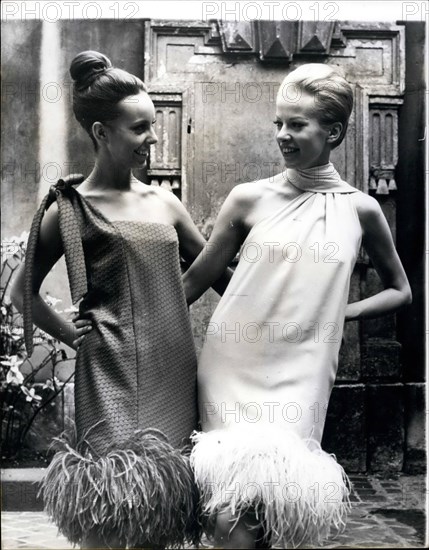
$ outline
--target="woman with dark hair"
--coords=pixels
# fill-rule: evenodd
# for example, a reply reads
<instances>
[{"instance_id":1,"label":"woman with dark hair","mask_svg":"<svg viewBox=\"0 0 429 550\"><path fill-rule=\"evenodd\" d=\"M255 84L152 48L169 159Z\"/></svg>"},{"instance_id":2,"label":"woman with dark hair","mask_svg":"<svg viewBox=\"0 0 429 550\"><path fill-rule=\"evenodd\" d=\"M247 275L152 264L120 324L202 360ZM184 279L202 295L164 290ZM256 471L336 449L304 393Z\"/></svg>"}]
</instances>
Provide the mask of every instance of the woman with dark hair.
<instances>
[{"instance_id":1,"label":"woman with dark hair","mask_svg":"<svg viewBox=\"0 0 429 550\"><path fill-rule=\"evenodd\" d=\"M77 443L73 447L64 441L65 449L55 455L47 470L43 487L46 508L62 532L71 542L87 548L164 545L183 545L187 539L195 543L199 541L198 496L186 453L180 451L196 424L196 355L181 278L180 256L191 263L203 247L204 241L181 202L171 193L159 187L146 186L133 176L132 169L145 166L150 148L157 140L153 127L156 110L140 78L112 66L106 56L88 50L74 57L70 70L74 82L73 109L76 117L95 145L95 165L89 177L66 177L50 190L34 219L30 234L25 265L19 272L13 291L13 302L24 314L26 345L30 356L32 351L32 322L59 340L77 348L75 380L75 406ZM66 260L73 302L80 300L79 320L73 328L44 302L38 293L43 280L64 252Z\"/></svg>"}]
</instances>

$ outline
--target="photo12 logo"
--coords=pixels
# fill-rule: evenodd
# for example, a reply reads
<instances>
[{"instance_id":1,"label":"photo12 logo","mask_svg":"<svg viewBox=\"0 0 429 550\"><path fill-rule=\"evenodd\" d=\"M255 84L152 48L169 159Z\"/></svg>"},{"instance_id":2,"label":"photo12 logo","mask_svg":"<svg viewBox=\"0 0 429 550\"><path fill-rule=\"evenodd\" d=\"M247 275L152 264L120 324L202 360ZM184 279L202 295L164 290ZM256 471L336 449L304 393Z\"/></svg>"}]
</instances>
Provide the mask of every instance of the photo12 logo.
<instances>
[{"instance_id":1,"label":"photo12 logo","mask_svg":"<svg viewBox=\"0 0 429 550\"><path fill-rule=\"evenodd\" d=\"M117 20L141 17L140 8L144 7L142 2L123 2L91 1L87 2L77 1L39 1L33 2L29 1L13 2L4 0L1 4L1 15L3 21L12 20L19 20L23 21L32 20L42 20L49 23L55 23L61 19L72 20L76 20L81 19L89 21L95 21L103 18L107 18Z\"/></svg>"},{"instance_id":2,"label":"photo12 logo","mask_svg":"<svg viewBox=\"0 0 429 550\"><path fill-rule=\"evenodd\" d=\"M202 11L201 16L204 21L212 19L230 20L237 21L283 21L296 21L305 19L314 20L322 20L326 21L335 19L339 12L339 4L336 2L278 2L274 1L254 2L202 2Z\"/></svg>"}]
</instances>

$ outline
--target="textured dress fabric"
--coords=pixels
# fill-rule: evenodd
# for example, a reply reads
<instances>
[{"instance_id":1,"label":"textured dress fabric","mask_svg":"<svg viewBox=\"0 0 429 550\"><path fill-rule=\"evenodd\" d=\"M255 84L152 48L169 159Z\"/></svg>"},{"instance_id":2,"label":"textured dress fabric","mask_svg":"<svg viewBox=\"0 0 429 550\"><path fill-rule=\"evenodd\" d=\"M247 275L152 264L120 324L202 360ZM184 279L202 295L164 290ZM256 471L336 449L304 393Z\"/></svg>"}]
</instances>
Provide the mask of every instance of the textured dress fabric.
<instances>
[{"instance_id":1,"label":"textured dress fabric","mask_svg":"<svg viewBox=\"0 0 429 550\"><path fill-rule=\"evenodd\" d=\"M157 223L120 221L112 223L103 218L83 197L76 195L75 199L81 214L82 237L87 267L89 291L80 305L80 314L91 319L94 327L78 350L76 372L76 423L80 436L91 429L87 439L102 453L112 441L121 442L142 427L154 427L162 431L174 446L182 446L196 424L196 359L193 339L181 279L177 235L173 226ZM95 429L94 421L103 420Z\"/></svg>"},{"instance_id":2,"label":"textured dress fabric","mask_svg":"<svg viewBox=\"0 0 429 550\"><path fill-rule=\"evenodd\" d=\"M195 528L190 524L196 520L198 497L187 458L177 450L189 442L189 437L196 424L196 358L192 332L181 280L178 239L175 227L160 223L125 221L109 221L95 206L69 185L53 189L58 202L60 230L65 244L67 264L84 259L83 270L86 285L71 279L71 287L78 287L75 299L86 289L79 307L80 316L91 319L93 328L77 351L75 374L75 417L78 446L57 454L48 471L45 482L45 500L54 518L72 542L81 542L89 532L99 528L104 537L113 528L129 545L146 541L181 545L187 535L195 539ZM60 484L75 475L78 485L84 475L94 492L83 490L88 508L81 503L57 503ZM157 493L167 509L158 510ZM145 479L135 480L139 467ZM35 232L41 220L40 214L35 221ZM94 511L98 499L100 506L98 516ZM82 271L76 274L82 279ZM175 513L177 520L170 519Z\"/></svg>"},{"instance_id":3,"label":"textured dress fabric","mask_svg":"<svg viewBox=\"0 0 429 550\"><path fill-rule=\"evenodd\" d=\"M328 536L331 528L343 525L348 505L348 484L345 474L334 458L320 449L328 402L336 374L351 276L361 243L362 231L352 195L359 191L342 180L331 163L304 171L288 170L271 183L284 198L276 211L253 226L242 247L237 268L209 323L198 369L199 405L203 433L194 434L195 445L191 461L205 498L205 511L212 514L227 506L235 513L252 504L265 510L261 517L272 542L283 547L319 542Z\"/></svg>"}]
</instances>

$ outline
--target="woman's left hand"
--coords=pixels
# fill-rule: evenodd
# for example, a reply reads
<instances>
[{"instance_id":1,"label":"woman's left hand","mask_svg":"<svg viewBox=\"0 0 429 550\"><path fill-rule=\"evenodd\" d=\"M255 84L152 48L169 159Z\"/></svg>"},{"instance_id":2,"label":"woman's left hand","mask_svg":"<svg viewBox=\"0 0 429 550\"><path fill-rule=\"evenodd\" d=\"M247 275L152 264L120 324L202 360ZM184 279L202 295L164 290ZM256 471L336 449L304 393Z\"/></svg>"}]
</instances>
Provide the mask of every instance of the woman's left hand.
<instances>
[{"instance_id":1,"label":"woman's left hand","mask_svg":"<svg viewBox=\"0 0 429 550\"><path fill-rule=\"evenodd\" d=\"M376 199L364 193L356 193L354 198L356 208L362 228L363 238L363 245L385 289L376 294L347 305L345 315L346 321L379 317L388 314L392 314L401 307L411 303L412 296L410 285L395 247L392 235L387 221L379 204Z\"/></svg>"},{"instance_id":2,"label":"woman's left hand","mask_svg":"<svg viewBox=\"0 0 429 550\"><path fill-rule=\"evenodd\" d=\"M73 348L77 350L82 343L85 337L92 329L92 322L88 319L81 319L78 313L73 317L72 321L74 325L76 334L73 342Z\"/></svg>"}]
</instances>

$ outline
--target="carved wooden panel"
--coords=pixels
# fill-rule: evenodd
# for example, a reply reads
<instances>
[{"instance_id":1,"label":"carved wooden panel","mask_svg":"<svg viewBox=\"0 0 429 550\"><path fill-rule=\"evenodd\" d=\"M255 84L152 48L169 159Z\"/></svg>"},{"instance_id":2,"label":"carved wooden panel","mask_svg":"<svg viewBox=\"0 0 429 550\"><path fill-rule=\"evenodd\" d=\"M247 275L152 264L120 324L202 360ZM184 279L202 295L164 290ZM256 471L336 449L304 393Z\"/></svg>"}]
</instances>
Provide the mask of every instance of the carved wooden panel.
<instances>
[{"instance_id":1,"label":"carved wooden panel","mask_svg":"<svg viewBox=\"0 0 429 550\"><path fill-rule=\"evenodd\" d=\"M180 197L181 193L182 141L182 106L180 94L152 94L152 98L155 106L155 131L159 141L152 147L149 165L148 174L151 185L159 185L174 192Z\"/></svg>"},{"instance_id":2,"label":"carved wooden panel","mask_svg":"<svg viewBox=\"0 0 429 550\"><path fill-rule=\"evenodd\" d=\"M162 104L158 103L155 105L156 115L155 131L159 141L153 147L154 153L151 157L151 169L180 169L181 157L181 136L180 132L181 124L181 105L173 104Z\"/></svg>"},{"instance_id":3,"label":"carved wooden panel","mask_svg":"<svg viewBox=\"0 0 429 550\"><path fill-rule=\"evenodd\" d=\"M370 177L368 187L370 191L386 195L397 189L394 173L398 159L398 117L397 106L391 104L392 100L388 103L374 103L370 105L369 114L369 155Z\"/></svg>"}]
</instances>

